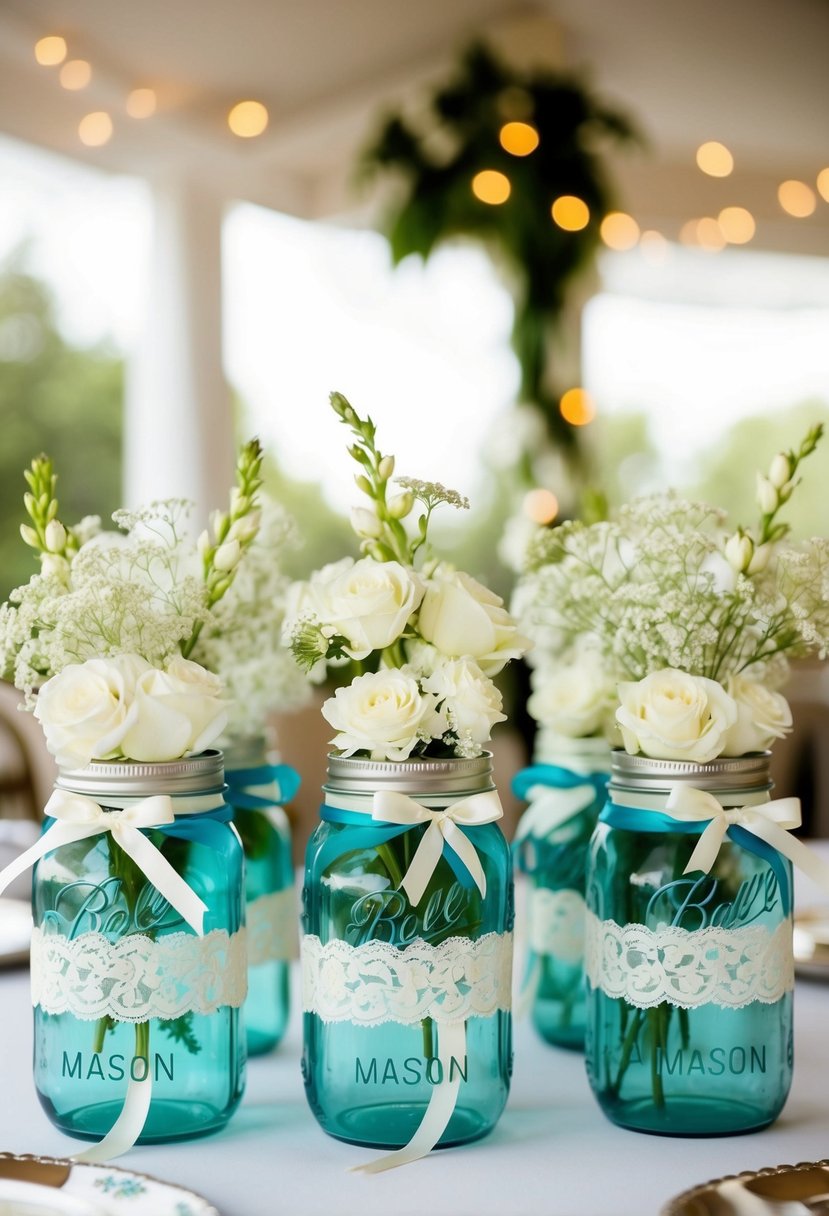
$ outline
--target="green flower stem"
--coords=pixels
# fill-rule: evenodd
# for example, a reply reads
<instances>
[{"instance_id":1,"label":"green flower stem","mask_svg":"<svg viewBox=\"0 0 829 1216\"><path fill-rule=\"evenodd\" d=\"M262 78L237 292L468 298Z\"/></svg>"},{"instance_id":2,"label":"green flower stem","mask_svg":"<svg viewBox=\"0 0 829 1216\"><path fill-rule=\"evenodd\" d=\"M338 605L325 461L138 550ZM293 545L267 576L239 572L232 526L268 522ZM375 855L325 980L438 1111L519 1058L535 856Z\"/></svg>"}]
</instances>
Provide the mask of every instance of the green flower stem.
<instances>
[{"instance_id":1,"label":"green flower stem","mask_svg":"<svg viewBox=\"0 0 829 1216\"><path fill-rule=\"evenodd\" d=\"M618 1070L613 1087L614 1093L618 1095L622 1081L629 1065L634 1046L635 1046L642 1023L643 1011L637 1008L630 1022L623 1040Z\"/></svg>"},{"instance_id":2,"label":"green flower stem","mask_svg":"<svg viewBox=\"0 0 829 1216\"><path fill-rule=\"evenodd\" d=\"M666 1005L663 1003L646 1011L647 1018L650 1035L650 1056L652 1091L655 1106L661 1109L665 1103L664 1092L661 1075L658 1064L658 1052L666 1037L667 1023L665 1019Z\"/></svg>"},{"instance_id":3,"label":"green flower stem","mask_svg":"<svg viewBox=\"0 0 829 1216\"><path fill-rule=\"evenodd\" d=\"M434 1021L430 1018L424 1018L421 1022L423 1045L423 1052L426 1059L434 1058Z\"/></svg>"},{"instance_id":4,"label":"green flower stem","mask_svg":"<svg viewBox=\"0 0 829 1216\"><path fill-rule=\"evenodd\" d=\"M391 882L395 888L399 888L402 882L404 876L404 872L399 866L392 846L392 842L377 845L377 852L388 872ZM408 834L404 833L404 840Z\"/></svg>"}]
</instances>

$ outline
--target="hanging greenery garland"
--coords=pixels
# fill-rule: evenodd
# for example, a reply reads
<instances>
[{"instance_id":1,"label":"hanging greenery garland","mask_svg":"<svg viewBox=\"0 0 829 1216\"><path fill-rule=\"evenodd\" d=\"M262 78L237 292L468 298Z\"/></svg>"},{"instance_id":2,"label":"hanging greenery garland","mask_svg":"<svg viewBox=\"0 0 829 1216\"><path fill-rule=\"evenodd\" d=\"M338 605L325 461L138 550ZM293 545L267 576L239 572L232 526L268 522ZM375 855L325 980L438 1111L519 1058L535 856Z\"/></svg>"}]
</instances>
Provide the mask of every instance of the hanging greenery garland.
<instances>
[{"instance_id":1,"label":"hanging greenery garland","mask_svg":"<svg viewBox=\"0 0 829 1216\"><path fill-rule=\"evenodd\" d=\"M602 153L609 144L631 140L635 131L622 114L601 104L572 76L545 70L526 74L501 64L489 49L477 44L466 52L453 79L433 94L423 114L411 119L399 113L389 117L364 156L363 168L370 176L396 175L400 188L384 222L395 264L412 253L427 258L436 246L450 237L469 236L482 241L502 262L516 303L512 342L521 370L520 399L542 411L552 440L575 454L577 430L562 419L558 406L563 385L557 384L549 350L573 279L592 261L598 245L600 221L612 207L611 189L603 169Z\"/></svg>"}]
</instances>

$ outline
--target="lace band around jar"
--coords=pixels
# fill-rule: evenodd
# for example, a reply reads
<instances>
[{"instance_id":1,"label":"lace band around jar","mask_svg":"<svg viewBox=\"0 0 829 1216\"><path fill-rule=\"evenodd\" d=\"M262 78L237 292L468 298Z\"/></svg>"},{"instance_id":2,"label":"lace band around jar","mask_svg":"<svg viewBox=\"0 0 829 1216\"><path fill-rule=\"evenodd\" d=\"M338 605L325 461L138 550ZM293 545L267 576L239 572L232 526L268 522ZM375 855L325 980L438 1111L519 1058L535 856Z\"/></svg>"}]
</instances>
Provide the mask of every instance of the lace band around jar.
<instances>
[{"instance_id":1,"label":"lace band around jar","mask_svg":"<svg viewBox=\"0 0 829 1216\"><path fill-rule=\"evenodd\" d=\"M612 920L601 920L589 910L586 915L585 968L588 984L611 998L621 998L634 1007L645 1009L667 1002L685 1010L709 1004L735 1009L756 1002L774 1004L793 988L794 982L791 923L787 918L773 932L759 924L730 929L715 925L694 931L668 925L654 930L637 923L621 926Z\"/></svg>"},{"instance_id":2,"label":"lace band around jar","mask_svg":"<svg viewBox=\"0 0 829 1216\"><path fill-rule=\"evenodd\" d=\"M370 1027L391 1021L411 1026L429 1017L439 1024L459 1023L473 1017L487 1017L511 1007L512 934L489 933L475 940L457 936L434 946L418 939L404 948L374 940L355 947L337 938L324 944L315 935L306 936L302 942L303 1011L317 1014L324 1022L349 1022Z\"/></svg>"},{"instance_id":3,"label":"lace band around jar","mask_svg":"<svg viewBox=\"0 0 829 1216\"><path fill-rule=\"evenodd\" d=\"M45 933L37 927L33 930L31 948L31 978L32 1004L49 1014L69 1013L82 1021L109 1017L118 1022L140 1023L153 1018L172 1019L187 1013L209 1014L224 1006L240 1007L247 993L247 975L245 930L230 934L217 928L201 937L177 931L154 940L143 934L128 934L113 942L98 932L85 933L71 939L60 934Z\"/></svg>"}]
</instances>

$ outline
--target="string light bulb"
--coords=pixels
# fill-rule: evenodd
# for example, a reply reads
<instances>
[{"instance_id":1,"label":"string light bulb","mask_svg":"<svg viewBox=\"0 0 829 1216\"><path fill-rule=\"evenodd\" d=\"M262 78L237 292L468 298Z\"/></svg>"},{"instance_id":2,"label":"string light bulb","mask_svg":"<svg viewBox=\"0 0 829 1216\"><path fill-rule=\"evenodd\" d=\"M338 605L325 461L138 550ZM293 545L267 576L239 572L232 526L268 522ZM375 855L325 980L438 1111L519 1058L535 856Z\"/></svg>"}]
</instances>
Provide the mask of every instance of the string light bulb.
<instances>
[{"instance_id":1,"label":"string light bulb","mask_svg":"<svg viewBox=\"0 0 829 1216\"><path fill-rule=\"evenodd\" d=\"M725 177L730 175L734 168L733 156L727 147L718 141L707 141L698 147L696 154L696 162L701 171L710 176L719 177Z\"/></svg>"},{"instance_id":2,"label":"string light bulb","mask_svg":"<svg viewBox=\"0 0 829 1216\"><path fill-rule=\"evenodd\" d=\"M528 123L520 121L510 121L503 125L499 134L499 141L506 152L518 157L523 157L531 154L539 146L540 138L537 129Z\"/></svg>"},{"instance_id":3,"label":"string light bulb","mask_svg":"<svg viewBox=\"0 0 829 1216\"><path fill-rule=\"evenodd\" d=\"M135 119L144 119L150 117L155 113L157 106L156 92L152 88L141 87L132 90L127 98L125 107L128 115Z\"/></svg>"},{"instance_id":4,"label":"string light bulb","mask_svg":"<svg viewBox=\"0 0 829 1216\"><path fill-rule=\"evenodd\" d=\"M496 170L482 170L473 177L471 187L473 193L480 201L490 205L500 205L507 201L511 192L511 186L508 176Z\"/></svg>"},{"instance_id":5,"label":"string light bulb","mask_svg":"<svg viewBox=\"0 0 829 1216\"><path fill-rule=\"evenodd\" d=\"M756 224L753 216L747 209L739 206L729 206L720 211L718 217L718 223L723 236L727 242L734 244L745 244L753 238L756 230Z\"/></svg>"},{"instance_id":6,"label":"string light bulb","mask_svg":"<svg viewBox=\"0 0 829 1216\"><path fill-rule=\"evenodd\" d=\"M552 217L557 226L566 231L580 231L586 227L590 218L589 208L585 202L576 196L564 195L556 199L552 205L551 211Z\"/></svg>"},{"instance_id":7,"label":"string light bulb","mask_svg":"<svg viewBox=\"0 0 829 1216\"><path fill-rule=\"evenodd\" d=\"M63 36L51 35L42 38L35 43L34 52L37 63L43 66L57 66L65 60L67 53L67 45Z\"/></svg>"},{"instance_id":8,"label":"string light bulb","mask_svg":"<svg viewBox=\"0 0 829 1216\"><path fill-rule=\"evenodd\" d=\"M555 493L543 487L528 491L523 500L523 511L528 518L535 523L542 526L552 524L559 512L559 503Z\"/></svg>"},{"instance_id":9,"label":"string light bulb","mask_svg":"<svg viewBox=\"0 0 829 1216\"><path fill-rule=\"evenodd\" d=\"M229 112L227 120L229 128L233 134L241 138L253 138L262 134L267 127L269 118L267 109L263 103L255 100L244 100L233 106Z\"/></svg>"},{"instance_id":10,"label":"string light bulb","mask_svg":"<svg viewBox=\"0 0 829 1216\"><path fill-rule=\"evenodd\" d=\"M609 212L604 218L600 226L600 235L605 244L614 251L626 251L631 249L638 243L640 235L639 225L633 217L623 212Z\"/></svg>"},{"instance_id":11,"label":"string light bulb","mask_svg":"<svg viewBox=\"0 0 829 1216\"><path fill-rule=\"evenodd\" d=\"M88 147L100 147L109 142L113 132L113 124L110 115L104 111L97 111L86 115L79 124L78 132L81 142Z\"/></svg>"},{"instance_id":12,"label":"string light bulb","mask_svg":"<svg viewBox=\"0 0 829 1216\"><path fill-rule=\"evenodd\" d=\"M92 73L91 66L87 61L80 59L67 60L60 69L59 80L62 87L69 91L76 91L84 89L90 82Z\"/></svg>"},{"instance_id":13,"label":"string light bulb","mask_svg":"<svg viewBox=\"0 0 829 1216\"><path fill-rule=\"evenodd\" d=\"M790 215L796 218L806 218L814 213L817 203L814 191L804 182L797 180L791 179L781 183L778 189L778 200L782 209Z\"/></svg>"},{"instance_id":14,"label":"string light bulb","mask_svg":"<svg viewBox=\"0 0 829 1216\"><path fill-rule=\"evenodd\" d=\"M591 423L596 415L596 408L594 400L588 392L580 387L573 387L565 392L562 396L559 405L559 409L562 417L565 421L574 426L582 426Z\"/></svg>"},{"instance_id":15,"label":"string light bulb","mask_svg":"<svg viewBox=\"0 0 829 1216\"><path fill-rule=\"evenodd\" d=\"M816 183L818 191L821 196L825 201L829 202L829 167L825 167L818 173Z\"/></svg>"}]
</instances>

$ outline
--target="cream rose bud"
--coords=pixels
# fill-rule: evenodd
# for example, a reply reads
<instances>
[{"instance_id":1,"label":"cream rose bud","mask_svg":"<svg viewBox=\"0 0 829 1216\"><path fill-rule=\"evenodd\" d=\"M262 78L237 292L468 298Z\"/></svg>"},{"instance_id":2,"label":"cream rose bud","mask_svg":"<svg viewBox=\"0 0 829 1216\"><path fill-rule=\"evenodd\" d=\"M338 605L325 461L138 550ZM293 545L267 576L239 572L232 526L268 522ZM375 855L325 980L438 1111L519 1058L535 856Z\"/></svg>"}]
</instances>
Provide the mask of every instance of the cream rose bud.
<instances>
[{"instance_id":1,"label":"cream rose bud","mask_svg":"<svg viewBox=\"0 0 829 1216\"><path fill-rule=\"evenodd\" d=\"M499 722L506 721L506 715L502 713L502 698L499 691L474 660L466 658L442 660L422 683L423 690L435 694L447 717L450 730L454 730L460 738L471 739L474 743L481 744L489 741L494 726Z\"/></svg>"},{"instance_id":2,"label":"cream rose bud","mask_svg":"<svg viewBox=\"0 0 829 1216\"><path fill-rule=\"evenodd\" d=\"M723 754L727 756L741 756L752 752L765 751L772 745L775 739L782 738L791 731L793 724L791 710L785 698L761 684L739 675L731 675L727 687L737 705L738 713L737 721L728 733Z\"/></svg>"},{"instance_id":3,"label":"cream rose bud","mask_svg":"<svg viewBox=\"0 0 829 1216\"><path fill-rule=\"evenodd\" d=\"M53 553L59 553L65 546L67 539L67 533L62 523L55 518L46 525L45 534L46 548Z\"/></svg>"},{"instance_id":4,"label":"cream rose bud","mask_svg":"<svg viewBox=\"0 0 829 1216\"><path fill-rule=\"evenodd\" d=\"M616 719L621 729L625 748L630 755L640 753L656 759L681 759L704 764L723 752L728 734L738 719L737 704L721 685L712 680L667 668L650 674L641 681L620 684L617 691L622 705L616 710Z\"/></svg>"},{"instance_id":5,"label":"cream rose bud","mask_svg":"<svg viewBox=\"0 0 829 1216\"><path fill-rule=\"evenodd\" d=\"M348 757L363 750L373 759L398 761L408 759L419 740L437 737L445 733L446 723L437 712L437 698L431 694L423 694L414 675L405 668L391 668L357 677L349 686L340 688L322 706L322 715L338 733L330 743Z\"/></svg>"},{"instance_id":6,"label":"cream rose bud","mask_svg":"<svg viewBox=\"0 0 829 1216\"><path fill-rule=\"evenodd\" d=\"M214 568L220 571L227 572L232 571L236 566L241 558L242 552L239 541L235 539L224 541L217 549L213 559Z\"/></svg>"},{"instance_id":7,"label":"cream rose bud","mask_svg":"<svg viewBox=\"0 0 829 1216\"><path fill-rule=\"evenodd\" d=\"M725 546L725 557L729 564L735 572L742 573L748 570L751 564L754 553L754 545L751 537L739 530L730 537Z\"/></svg>"},{"instance_id":8,"label":"cream rose bud","mask_svg":"<svg viewBox=\"0 0 829 1216\"><path fill-rule=\"evenodd\" d=\"M348 640L347 650L352 658L359 660L390 645L402 635L410 618L420 605L424 591L422 581L414 572L395 561L382 562L366 557L348 566L325 584L312 584L312 594L316 600L312 607L318 619L325 625L332 625L336 632Z\"/></svg>"},{"instance_id":9,"label":"cream rose bud","mask_svg":"<svg viewBox=\"0 0 829 1216\"><path fill-rule=\"evenodd\" d=\"M350 520L352 528L356 535L363 538L378 538L382 533L382 524L375 512L366 508L356 507L350 510Z\"/></svg>"},{"instance_id":10,"label":"cream rose bud","mask_svg":"<svg viewBox=\"0 0 829 1216\"><path fill-rule=\"evenodd\" d=\"M776 490L780 490L787 484L792 475L791 463L787 453L779 452L773 458L769 470L768 479Z\"/></svg>"},{"instance_id":11,"label":"cream rose bud","mask_svg":"<svg viewBox=\"0 0 829 1216\"><path fill-rule=\"evenodd\" d=\"M551 673L542 669L535 672L533 678L534 691L527 702L528 711L541 725L561 735L573 738L581 738L597 734L604 726L615 699L615 686L597 661L588 659L575 660Z\"/></svg>"},{"instance_id":12,"label":"cream rose bud","mask_svg":"<svg viewBox=\"0 0 829 1216\"><path fill-rule=\"evenodd\" d=\"M780 502L778 491L769 479L758 473L757 480L756 498L762 512L766 515L770 515L776 511Z\"/></svg>"},{"instance_id":13,"label":"cream rose bud","mask_svg":"<svg viewBox=\"0 0 829 1216\"><path fill-rule=\"evenodd\" d=\"M222 685L217 677L198 664L175 656L164 671L152 668L145 672L136 684L135 697L136 717L123 737L122 750L129 759L146 762L161 762L202 751L217 739L227 724L226 706L221 699Z\"/></svg>"},{"instance_id":14,"label":"cream rose bud","mask_svg":"<svg viewBox=\"0 0 829 1216\"><path fill-rule=\"evenodd\" d=\"M138 718L133 699L136 684L145 672L152 670L146 661L135 655L123 655L107 659L94 659L65 667L59 674L46 681L38 693L34 713L43 727L48 749L63 768L81 768L94 759L109 759L123 754L123 739Z\"/></svg>"},{"instance_id":15,"label":"cream rose bud","mask_svg":"<svg viewBox=\"0 0 829 1216\"><path fill-rule=\"evenodd\" d=\"M447 657L469 657L475 659L485 675L496 675L511 659L520 657L532 644L520 635L513 619L504 607L502 599L466 573L440 565L428 583L418 619L419 633Z\"/></svg>"}]
</instances>

